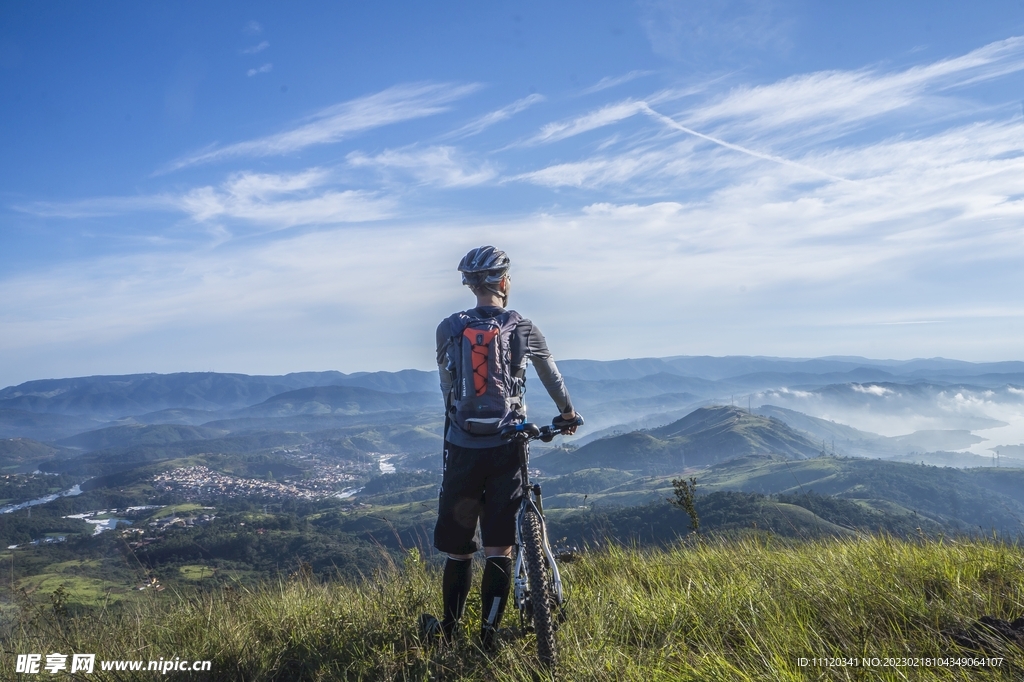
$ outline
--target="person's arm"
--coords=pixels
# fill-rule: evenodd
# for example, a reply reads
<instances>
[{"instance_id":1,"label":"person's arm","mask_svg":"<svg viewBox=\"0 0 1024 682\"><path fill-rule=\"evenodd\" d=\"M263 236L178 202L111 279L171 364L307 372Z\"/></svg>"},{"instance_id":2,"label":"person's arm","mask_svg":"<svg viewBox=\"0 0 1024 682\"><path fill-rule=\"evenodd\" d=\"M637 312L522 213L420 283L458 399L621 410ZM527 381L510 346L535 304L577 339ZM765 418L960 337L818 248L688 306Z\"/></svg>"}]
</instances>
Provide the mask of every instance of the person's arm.
<instances>
[{"instance_id":1,"label":"person's arm","mask_svg":"<svg viewBox=\"0 0 1024 682\"><path fill-rule=\"evenodd\" d=\"M441 392L446 406L446 411L449 407L448 402L454 381L454 377L451 371L447 367L447 348L450 341L448 320L444 320L438 327L436 333L436 350Z\"/></svg>"},{"instance_id":2,"label":"person's arm","mask_svg":"<svg viewBox=\"0 0 1024 682\"><path fill-rule=\"evenodd\" d=\"M570 420L575 418L576 414L570 396L541 331L527 319L520 325L527 358L529 357L542 383L558 409L563 419Z\"/></svg>"}]
</instances>

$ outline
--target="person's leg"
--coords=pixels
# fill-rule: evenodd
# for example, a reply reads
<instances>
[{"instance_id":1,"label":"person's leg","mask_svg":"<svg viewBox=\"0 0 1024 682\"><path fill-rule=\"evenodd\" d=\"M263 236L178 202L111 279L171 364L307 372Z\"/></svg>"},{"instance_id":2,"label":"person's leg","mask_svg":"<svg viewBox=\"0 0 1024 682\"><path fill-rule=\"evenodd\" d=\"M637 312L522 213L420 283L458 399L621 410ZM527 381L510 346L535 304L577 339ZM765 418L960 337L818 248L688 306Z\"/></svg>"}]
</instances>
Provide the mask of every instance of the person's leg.
<instances>
[{"instance_id":1,"label":"person's leg","mask_svg":"<svg viewBox=\"0 0 1024 682\"><path fill-rule=\"evenodd\" d=\"M485 547L486 561L481 583L482 615L482 626L481 635L483 647L488 650L494 646L494 637L503 615L510 591L512 567L511 546L505 547Z\"/></svg>"},{"instance_id":2,"label":"person's leg","mask_svg":"<svg viewBox=\"0 0 1024 682\"><path fill-rule=\"evenodd\" d=\"M442 579L442 589L444 605L444 613L441 628L443 636L447 639L451 638L458 623L463 616L472 581L472 554L466 555L448 555Z\"/></svg>"},{"instance_id":3,"label":"person's leg","mask_svg":"<svg viewBox=\"0 0 1024 682\"><path fill-rule=\"evenodd\" d=\"M485 649L493 648L495 635L503 616L512 581L512 547L515 542L515 520L522 496L519 456L513 443L496 451L491 459L492 468L485 484L485 501L480 523L486 561L481 584L482 620L481 639Z\"/></svg>"},{"instance_id":4,"label":"person's leg","mask_svg":"<svg viewBox=\"0 0 1024 682\"><path fill-rule=\"evenodd\" d=\"M443 479L439 497L439 513L434 535L434 544L437 549L448 554L442 578L442 592L444 611L440 622L428 614L424 615L424 627L428 635L434 628L447 639L451 638L459 621L463 615L472 579L472 557L478 547L473 537L481 507L480 499L483 495L484 475L479 469L479 458L477 452L445 443Z\"/></svg>"}]
</instances>

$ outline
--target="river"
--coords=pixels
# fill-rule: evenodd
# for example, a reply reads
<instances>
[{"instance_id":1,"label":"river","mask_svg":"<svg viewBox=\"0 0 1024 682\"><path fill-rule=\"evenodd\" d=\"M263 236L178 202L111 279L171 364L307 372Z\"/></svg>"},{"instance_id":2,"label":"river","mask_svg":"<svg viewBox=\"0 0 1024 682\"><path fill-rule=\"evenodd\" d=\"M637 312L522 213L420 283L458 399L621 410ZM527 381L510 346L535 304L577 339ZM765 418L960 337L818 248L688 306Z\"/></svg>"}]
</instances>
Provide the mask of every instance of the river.
<instances>
[{"instance_id":1,"label":"river","mask_svg":"<svg viewBox=\"0 0 1024 682\"><path fill-rule=\"evenodd\" d=\"M40 497L26 502L0 507L0 514L5 514L29 507L48 503L62 497L79 495L83 492L80 487L80 483L65 491Z\"/></svg>"}]
</instances>

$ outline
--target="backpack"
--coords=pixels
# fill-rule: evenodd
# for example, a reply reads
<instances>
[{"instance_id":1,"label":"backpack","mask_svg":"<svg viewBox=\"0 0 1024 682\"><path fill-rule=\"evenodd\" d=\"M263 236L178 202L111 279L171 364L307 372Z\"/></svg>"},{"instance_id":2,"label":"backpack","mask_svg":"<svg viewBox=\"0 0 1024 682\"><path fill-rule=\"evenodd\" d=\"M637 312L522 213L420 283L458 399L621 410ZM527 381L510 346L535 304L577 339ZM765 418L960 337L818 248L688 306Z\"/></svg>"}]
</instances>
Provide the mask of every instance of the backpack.
<instances>
[{"instance_id":1,"label":"backpack","mask_svg":"<svg viewBox=\"0 0 1024 682\"><path fill-rule=\"evenodd\" d=\"M447 348L447 368L452 373L454 381L448 403L449 416L464 432L475 435L492 435L519 418L522 399L523 379L514 377L511 365L511 335L516 326L523 318L516 311L505 311L494 317L484 317L474 310L454 314L449 318L450 336Z\"/></svg>"}]
</instances>

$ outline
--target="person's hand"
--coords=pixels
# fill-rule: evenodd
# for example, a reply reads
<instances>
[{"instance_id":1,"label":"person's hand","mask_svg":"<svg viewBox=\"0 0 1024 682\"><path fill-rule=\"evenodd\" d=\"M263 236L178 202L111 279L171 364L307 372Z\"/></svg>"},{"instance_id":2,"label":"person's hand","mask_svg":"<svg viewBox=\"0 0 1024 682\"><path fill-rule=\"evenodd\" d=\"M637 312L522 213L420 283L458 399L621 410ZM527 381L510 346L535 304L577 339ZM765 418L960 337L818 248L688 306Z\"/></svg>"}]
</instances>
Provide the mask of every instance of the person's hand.
<instances>
[{"instance_id":1,"label":"person's hand","mask_svg":"<svg viewBox=\"0 0 1024 682\"><path fill-rule=\"evenodd\" d=\"M574 411L569 411L571 412L561 414L561 415L553 420L553 425L561 431L568 435L571 435L575 433L578 427L577 418L578 414Z\"/></svg>"}]
</instances>

